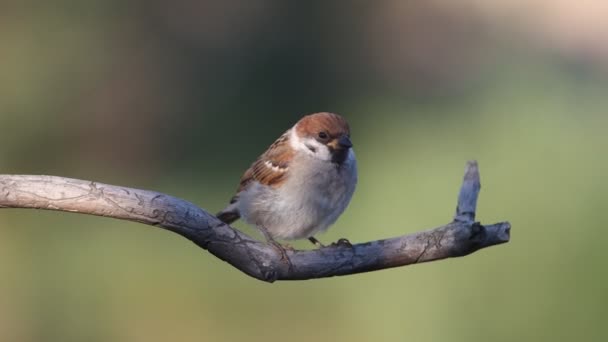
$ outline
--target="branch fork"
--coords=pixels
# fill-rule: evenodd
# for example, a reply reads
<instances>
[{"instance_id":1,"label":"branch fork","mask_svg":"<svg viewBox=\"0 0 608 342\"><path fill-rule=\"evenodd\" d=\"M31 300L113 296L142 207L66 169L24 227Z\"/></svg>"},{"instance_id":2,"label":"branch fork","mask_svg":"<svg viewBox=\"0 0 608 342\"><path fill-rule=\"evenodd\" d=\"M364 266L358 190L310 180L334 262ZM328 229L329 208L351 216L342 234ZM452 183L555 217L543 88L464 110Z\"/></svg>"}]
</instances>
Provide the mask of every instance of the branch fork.
<instances>
[{"instance_id":1,"label":"branch fork","mask_svg":"<svg viewBox=\"0 0 608 342\"><path fill-rule=\"evenodd\" d=\"M283 254L274 246L257 240L225 224L203 209L187 201L161 193L55 176L21 175L0 175L0 208L27 208L63 211L102 216L138 222L169 230L184 237L245 273L257 279L269 282L280 280L300 280L353 274L467 255L484 248L508 242L510 238L510 225L508 221L484 226L474 220L480 186L479 174L477 162L471 161L466 164L465 174L458 198L457 208L453 221L441 227L398 237L357 244L336 244L313 250L285 250Z\"/></svg>"}]
</instances>

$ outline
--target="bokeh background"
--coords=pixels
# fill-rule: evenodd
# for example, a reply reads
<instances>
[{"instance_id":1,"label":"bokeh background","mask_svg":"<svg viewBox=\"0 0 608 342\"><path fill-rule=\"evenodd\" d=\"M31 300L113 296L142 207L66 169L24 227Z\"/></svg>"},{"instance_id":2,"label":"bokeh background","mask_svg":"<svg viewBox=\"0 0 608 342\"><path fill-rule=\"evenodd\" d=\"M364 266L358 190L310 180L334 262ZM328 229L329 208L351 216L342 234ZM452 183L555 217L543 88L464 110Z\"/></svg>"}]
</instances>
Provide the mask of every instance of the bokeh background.
<instances>
[{"instance_id":1,"label":"bokeh background","mask_svg":"<svg viewBox=\"0 0 608 342\"><path fill-rule=\"evenodd\" d=\"M338 1L60 0L52 2L5 0L0 3L0 173L52 174L160 191L190 200L215 213L234 192L241 173L268 145L303 114L319 111L341 112L351 122L360 168L360 185L349 208L332 230L319 238L327 242L347 236L353 243L405 234L447 223L452 217L466 159L478 159L483 183L477 218L487 224L507 220L512 223L512 242L462 258L333 279L267 284L251 279L179 236L154 228L110 219L54 212L3 209L0 213L0 341L266 341L270 340L427 341L605 341L608 312L607 236L608 155L608 2L555 0L367 1ZM239 223L241 229L253 235L255 231Z\"/></svg>"}]
</instances>

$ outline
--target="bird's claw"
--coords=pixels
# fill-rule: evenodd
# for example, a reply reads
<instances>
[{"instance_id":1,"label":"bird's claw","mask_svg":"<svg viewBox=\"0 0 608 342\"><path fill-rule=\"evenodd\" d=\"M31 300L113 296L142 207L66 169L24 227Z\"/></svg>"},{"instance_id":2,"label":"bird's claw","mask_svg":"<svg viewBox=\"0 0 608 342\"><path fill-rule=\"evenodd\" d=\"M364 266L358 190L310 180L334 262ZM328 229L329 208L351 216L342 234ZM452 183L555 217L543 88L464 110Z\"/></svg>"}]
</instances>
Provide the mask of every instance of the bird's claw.
<instances>
[{"instance_id":1,"label":"bird's claw","mask_svg":"<svg viewBox=\"0 0 608 342\"><path fill-rule=\"evenodd\" d=\"M346 247L351 248L353 247L349 240L345 238L340 238L337 242L333 242L331 245L331 246L340 247Z\"/></svg>"},{"instance_id":2,"label":"bird's claw","mask_svg":"<svg viewBox=\"0 0 608 342\"><path fill-rule=\"evenodd\" d=\"M292 245L288 244L280 244L283 248L284 249L290 251L295 251L295 249Z\"/></svg>"}]
</instances>

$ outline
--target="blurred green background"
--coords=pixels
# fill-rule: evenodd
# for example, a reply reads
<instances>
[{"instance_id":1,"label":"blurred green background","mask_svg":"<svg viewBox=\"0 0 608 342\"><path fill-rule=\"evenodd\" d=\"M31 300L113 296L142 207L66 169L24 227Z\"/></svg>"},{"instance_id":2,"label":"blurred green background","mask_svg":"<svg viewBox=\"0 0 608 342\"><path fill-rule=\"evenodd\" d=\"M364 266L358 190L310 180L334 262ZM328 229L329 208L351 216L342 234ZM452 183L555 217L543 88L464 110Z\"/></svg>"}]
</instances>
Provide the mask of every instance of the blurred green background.
<instances>
[{"instance_id":1,"label":"blurred green background","mask_svg":"<svg viewBox=\"0 0 608 342\"><path fill-rule=\"evenodd\" d=\"M235 190L241 173L268 145L303 114L319 111L341 112L350 121L360 168L360 182L350 207L321 241L334 241L343 236L358 242L405 234L447 223L452 217L466 159L478 159L483 181L477 216L483 223L512 222L512 242L462 258L333 279L266 284L248 277L175 234L133 223L64 213L21 210L0 210L0 341L228 341L232 340L465 341L605 341L608 310L607 236L603 211L608 207L608 134L608 3L599 1L523 0L474 1L261 1L133 0L29 1L4 0L0 4L0 173L60 175L165 192L192 201L213 212L220 210ZM239 223L241 229L253 235L255 231Z\"/></svg>"}]
</instances>

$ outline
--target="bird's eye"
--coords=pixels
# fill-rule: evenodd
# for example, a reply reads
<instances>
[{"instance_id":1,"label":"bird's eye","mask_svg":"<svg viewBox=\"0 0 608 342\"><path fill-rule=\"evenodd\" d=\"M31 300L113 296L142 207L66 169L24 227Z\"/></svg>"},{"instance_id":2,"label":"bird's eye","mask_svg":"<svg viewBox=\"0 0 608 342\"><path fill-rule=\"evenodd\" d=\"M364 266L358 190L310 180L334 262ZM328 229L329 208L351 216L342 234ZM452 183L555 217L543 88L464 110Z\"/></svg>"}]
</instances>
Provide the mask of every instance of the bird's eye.
<instances>
[{"instance_id":1,"label":"bird's eye","mask_svg":"<svg viewBox=\"0 0 608 342\"><path fill-rule=\"evenodd\" d=\"M328 134L324 131L322 131L318 133L318 138L322 140L324 140L328 138Z\"/></svg>"}]
</instances>

